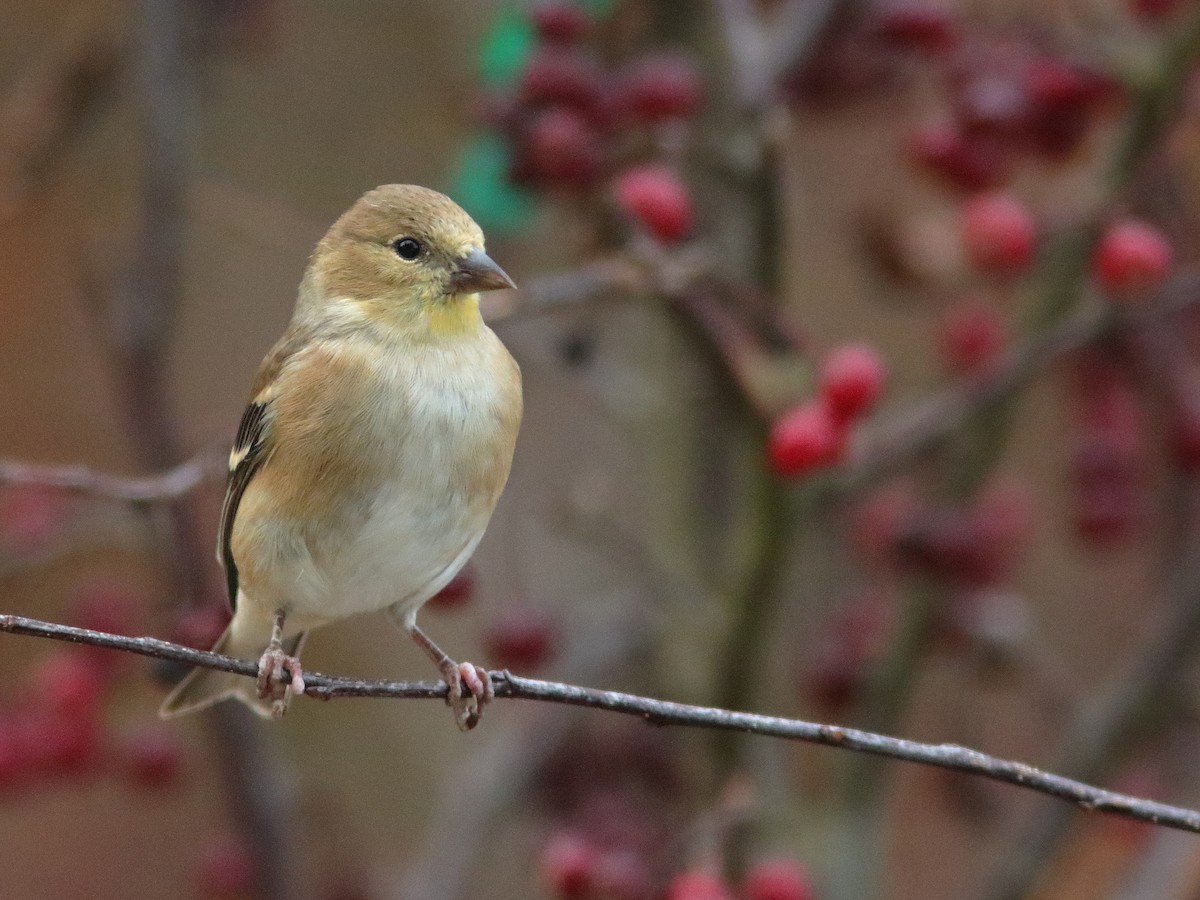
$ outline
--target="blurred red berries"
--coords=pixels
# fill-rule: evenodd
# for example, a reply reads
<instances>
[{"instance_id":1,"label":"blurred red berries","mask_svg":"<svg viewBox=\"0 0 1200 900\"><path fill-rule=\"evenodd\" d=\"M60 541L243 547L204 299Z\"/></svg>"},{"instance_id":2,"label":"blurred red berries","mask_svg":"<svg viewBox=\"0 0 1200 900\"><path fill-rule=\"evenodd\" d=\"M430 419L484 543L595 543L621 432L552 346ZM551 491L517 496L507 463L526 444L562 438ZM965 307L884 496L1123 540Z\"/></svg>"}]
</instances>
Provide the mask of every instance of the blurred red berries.
<instances>
[{"instance_id":1,"label":"blurred red berries","mask_svg":"<svg viewBox=\"0 0 1200 900\"><path fill-rule=\"evenodd\" d=\"M579 835L565 830L553 835L542 852L541 869L543 880L555 897L570 900L577 898L587 898L592 891L600 856L596 847Z\"/></svg>"},{"instance_id":2,"label":"blurred red berries","mask_svg":"<svg viewBox=\"0 0 1200 900\"><path fill-rule=\"evenodd\" d=\"M623 212L646 228L651 234L664 243L674 243L687 236L692 226L693 210L689 192L675 171L664 165L648 164L627 170L618 177L614 186L616 202Z\"/></svg>"},{"instance_id":3,"label":"blurred red berries","mask_svg":"<svg viewBox=\"0 0 1200 900\"><path fill-rule=\"evenodd\" d=\"M532 21L539 38L544 42L566 45L577 44L585 38L590 26L590 21L587 13L579 3L568 2L542 2L535 6L531 14Z\"/></svg>"},{"instance_id":4,"label":"blurred red berries","mask_svg":"<svg viewBox=\"0 0 1200 900\"><path fill-rule=\"evenodd\" d=\"M508 608L489 627L483 637L486 656L491 667L502 669L514 669L520 671L535 671L546 665L555 655L559 636L557 625L548 614L538 610L527 608Z\"/></svg>"},{"instance_id":5,"label":"blurred red berries","mask_svg":"<svg viewBox=\"0 0 1200 900\"><path fill-rule=\"evenodd\" d=\"M120 764L130 781L136 786L154 789L165 787L177 783L180 779L185 765L185 749L173 733L163 728L147 728L125 739L118 748Z\"/></svg>"},{"instance_id":6,"label":"blurred red berries","mask_svg":"<svg viewBox=\"0 0 1200 900\"><path fill-rule=\"evenodd\" d=\"M474 565L468 561L443 588L428 601L427 608L447 610L461 607L470 603L475 594L477 577Z\"/></svg>"},{"instance_id":7,"label":"blurred red berries","mask_svg":"<svg viewBox=\"0 0 1200 900\"><path fill-rule=\"evenodd\" d=\"M640 57L629 68L624 77L624 100L627 111L637 121L651 123L690 117L698 110L702 97L702 77L697 66L687 56L665 53Z\"/></svg>"},{"instance_id":8,"label":"blurred red berries","mask_svg":"<svg viewBox=\"0 0 1200 900\"><path fill-rule=\"evenodd\" d=\"M837 462L843 448L844 430L827 403L819 400L804 403L785 413L775 420L769 434L767 450L768 460L775 473L782 477L796 477Z\"/></svg>"},{"instance_id":9,"label":"blurred red berries","mask_svg":"<svg viewBox=\"0 0 1200 900\"><path fill-rule=\"evenodd\" d=\"M538 114L529 124L519 148L514 164L522 180L545 187L560 187L575 190L588 188L599 181L603 168L603 160L597 136L591 127L578 113L557 106Z\"/></svg>"},{"instance_id":10,"label":"blurred red berries","mask_svg":"<svg viewBox=\"0 0 1200 900\"><path fill-rule=\"evenodd\" d=\"M1033 260L1037 231L1034 219L1024 204L1011 195L1003 193L989 193L968 201L963 210L963 238L968 257L980 271L990 274L1010 276L1024 272Z\"/></svg>"},{"instance_id":11,"label":"blurred red berries","mask_svg":"<svg viewBox=\"0 0 1200 900\"><path fill-rule=\"evenodd\" d=\"M886 369L880 356L872 347L861 344L851 344L836 348L824 361L820 375L820 391L835 417L843 421L854 419L871 409L882 394L886 378Z\"/></svg>"},{"instance_id":12,"label":"blurred red berries","mask_svg":"<svg viewBox=\"0 0 1200 900\"><path fill-rule=\"evenodd\" d=\"M182 609L175 615L171 629L171 639L175 642L196 649L207 650L214 646L221 636L231 617L230 611L225 603L209 602L201 606L193 606Z\"/></svg>"},{"instance_id":13,"label":"blurred red berries","mask_svg":"<svg viewBox=\"0 0 1200 900\"><path fill-rule=\"evenodd\" d=\"M949 186L962 191L971 191L999 187L1009 178L1012 166L1012 153L1005 145L990 138L966 135L955 125L934 124L920 128L909 138L908 153L915 163L946 182Z\"/></svg>"},{"instance_id":14,"label":"blurred red berries","mask_svg":"<svg viewBox=\"0 0 1200 900\"><path fill-rule=\"evenodd\" d=\"M697 870L682 873L674 877L669 884L666 893L666 900L733 900L733 895L723 879L715 873Z\"/></svg>"},{"instance_id":15,"label":"blurred red berries","mask_svg":"<svg viewBox=\"0 0 1200 900\"><path fill-rule=\"evenodd\" d=\"M877 10L875 27L876 33L886 41L901 49L919 52L932 57L942 57L955 49L960 40L959 23L953 9L939 4L892 0Z\"/></svg>"},{"instance_id":16,"label":"blurred red berries","mask_svg":"<svg viewBox=\"0 0 1200 900\"><path fill-rule=\"evenodd\" d=\"M245 842L229 836L216 842L204 849L199 862L197 876L202 895L213 900L224 900L228 898L240 898L254 894L257 880L256 868L252 852Z\"/></svg>"},{"instance_id":17,"label":"blurred red berries","mask_svg":"<svg viewBox=\"0 0 1200 900\"><path fill-rule=\"evenodd\" d=\"M1170 268L1173 255L1171 245L1161 231L1147 223L1132 219L1125 219L1110 226L1101 237L1096 247L1093 259L1094 274L1103 288L1116 298L1126 298L1150 292L1159 286Z\"/></svg>"},{"instance_id":18,"label":"blurred red berries","mask_svg":"<svg viewBox=\"0 0 1200 900\"><path fill-rule=\"evenodd\" d=\"M754 864L747 871L744 877L740 897L744 900L814 900L815 893L807 872L799 863L791 860L780 859L761 861Z\"/></svg>"},{"instance_id":19,"label":"blurred red berries","mask_svg":"<svg viewBox=\"0 0 1200 900\"><path fill-rule=\"evenodd\" d=\"M961 376L981 376L992 370L1002 355L1008 341L1006 325L998 310L986 303L968 300L952 307L942 316L938 329L938 345L948 371Z\"/></svg>"},{"instance_id":20,"label":"blurred red berries","mask_svg":"<svg viewBox=\"0 0 1200 900\"><path fill-rule=\"evenodd\" d=\"M73 716L95 713L100 706L104 687L104 678L100 669L89 656L75 652L60 651L40 660L32 672L30 686L35 701L58 714Z\"/></svg>"}]
</instances>

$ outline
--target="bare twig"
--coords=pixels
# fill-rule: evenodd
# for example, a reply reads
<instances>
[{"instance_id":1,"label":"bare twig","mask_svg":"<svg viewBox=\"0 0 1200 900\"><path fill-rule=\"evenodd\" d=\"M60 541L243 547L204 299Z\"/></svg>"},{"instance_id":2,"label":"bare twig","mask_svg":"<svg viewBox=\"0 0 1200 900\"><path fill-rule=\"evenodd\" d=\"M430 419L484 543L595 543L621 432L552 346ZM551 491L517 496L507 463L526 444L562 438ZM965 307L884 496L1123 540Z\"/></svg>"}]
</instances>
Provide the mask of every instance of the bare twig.
<instances>
[{"instance_id":1,"label":"bare twig","mask_svg":"<svg viewBox=\"0 0 1200 900\"><path fill-rule=\"evenodd\" d=\"M185 496L207 480L225 477L226 469L223 456L211 451L204 451L181 464L162 473L139 477L126 477L100 472L78 465L59 466L38 464L12 460L0 460L0 484L35 486L58 489L135 504L147 504L173 501Z\"/></svg>"},{"instance_id":2,"label":"bare twig","mask_svg":"<svg viewBox=\"0 0 1200 900\"><path fill-rule=\"evenodd\" d=\"M1058 776L1025 764L996 757L953 744L927 744L826 724L692 705L517 676L507 671L491 672L497 698L532 700L599 709L636 716L651 724L726 730L818 744L973 774L1070 801L1089 811L1098 811L1200 834L1200 812L1120 794ZM11 615L0 615L0 631L120 650L159 659L166 659L257 678L257 662L194 649L155 638L117 635ZM323 700L348 697L407 699L445 699L448 688L442 681L375 681L305 672L306 695Z\"/></svg>"}]
</instances>

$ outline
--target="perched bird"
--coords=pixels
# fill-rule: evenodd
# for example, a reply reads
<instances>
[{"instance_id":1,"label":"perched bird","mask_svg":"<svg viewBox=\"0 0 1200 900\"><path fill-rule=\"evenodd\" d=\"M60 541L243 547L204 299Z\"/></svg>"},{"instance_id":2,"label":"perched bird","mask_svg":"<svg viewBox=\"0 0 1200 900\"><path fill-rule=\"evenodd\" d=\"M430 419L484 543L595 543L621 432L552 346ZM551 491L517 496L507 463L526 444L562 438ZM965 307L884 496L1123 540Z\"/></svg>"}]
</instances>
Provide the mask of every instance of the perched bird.
<instances>
[{"instance_id":1,"label":"perched bird","mask_svg":"<svg viewBox=\"0 0 1200 900\"><path fill-rule=\"evenodd\" d=\"M235 675L198 667L165 700L159 714L168 717L197 710L233 696L264 716L283 714L292 695L305 689L299 655L307 631L351 615L384 609L431 657L450 686L448 700L462 729L472 728L493 691L485 669L451 660L415 624L418 609L453 577L476 549L506 482L522 413L521 375L517 364L479 314L479 292L516 286L485 252L483 232L465 211L440 193L413 185L387 185L368 192L330 228L309 259L290 326L260 368L233 447L217 552L226 574L234 616L213 650L260 661L257 685Z\"/></svg>"}]
</instances>

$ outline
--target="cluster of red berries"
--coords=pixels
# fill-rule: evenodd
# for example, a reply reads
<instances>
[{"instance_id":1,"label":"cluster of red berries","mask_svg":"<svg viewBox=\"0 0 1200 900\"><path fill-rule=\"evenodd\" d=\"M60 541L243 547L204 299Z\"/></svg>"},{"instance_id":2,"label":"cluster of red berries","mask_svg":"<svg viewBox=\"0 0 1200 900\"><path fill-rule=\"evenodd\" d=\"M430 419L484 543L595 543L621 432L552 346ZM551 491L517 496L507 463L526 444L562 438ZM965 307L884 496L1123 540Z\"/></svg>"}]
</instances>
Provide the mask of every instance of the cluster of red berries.
<instances>
[{"instance_id":1,"label":"cluster of red berries","mask_svg":"<svg viewBox=\"0 0 1200 900\"><path fill-rule=\"evenodd\" d=\"M484 118L507 137L513 149L510 177L514 182L539 190L587 194L603 189L628 220L665 244L687 238L694 218L691 197L674 167L651 161L668 136L695 115L702 101L702 80L697 67L683 54L663 53L641 57L614 71L587 45L599 28L582 6L565 0L537 5L531 13L539 44L528 62L512 95L489 99Z\"/></svg>"},{"instance_id":2,"label":"cluster of red berries","mask_svg":"<svg viewBox=\"0 0 1200 900\"><path fill-rule=\"evenodd\" d=\"M114 775L139 788L162 788L179 783L187 759L183 747L168 730L153 727L130 734L116 734L104 716L104 705L122 672L117 655L94 647L55 651L42 659L32 670L23 691L0 713L0 790L16 790L61 777L91 778L106 774ZM131 629L133 608L126 591L117 586L99 583L81 590L72 619L84 627L115 633L128 633Z\"/></svg>"},{"instance_id":3,"label":"cluster of red berries","mask_svg":"<svg viewBox=\"0 0 1200 900\"><path fill-rule=\"evenodd\" d=\"M783 859L772 859L756 862L750 866L736 891L720 874L704 869L690 870L679 874L669 884L666 894L667 900L814 900L816 895L810 879L804 868L793 860Z\"/></svg>"},{"instance_id":4,"label":"cluster of red berries","mask_svg":"<svg viewBox=\"0 0 1200 900\"><path fill-rule=\"evenodd\" d=\"M866 345L852 344L837 348L825 359L820 371L818 396L788 410L773 422L766 451L772 468L781 477L795 477L835 464L842 458L852 426L874 407L882 394L886 379L886 368L874 349Z\"/></svg>"}]
</instances>

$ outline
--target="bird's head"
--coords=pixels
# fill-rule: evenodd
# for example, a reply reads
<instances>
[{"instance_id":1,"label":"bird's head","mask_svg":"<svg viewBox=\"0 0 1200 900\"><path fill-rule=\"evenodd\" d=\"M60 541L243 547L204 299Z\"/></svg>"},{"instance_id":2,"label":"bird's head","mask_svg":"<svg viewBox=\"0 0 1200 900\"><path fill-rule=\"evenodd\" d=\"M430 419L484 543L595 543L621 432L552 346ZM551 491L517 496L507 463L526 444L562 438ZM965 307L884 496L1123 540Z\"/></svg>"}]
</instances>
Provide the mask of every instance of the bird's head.
<instances>
[{"instance_id":1,"label":"bird's head","mask_svg":"<svg viewBox=\"0 0 1200 900\"><path fill-rule=\"evenodd\" d=\"M307 305L352 303L373 319L407 329L426 328L435 333L467 329L479 325L478 292L516 286L509 277L485 252L482 230L463 209L441 193L415 185L386 185L368 192L331 227L314 252L303 292L310 294Z\"/></svg>"}]
</instances>

